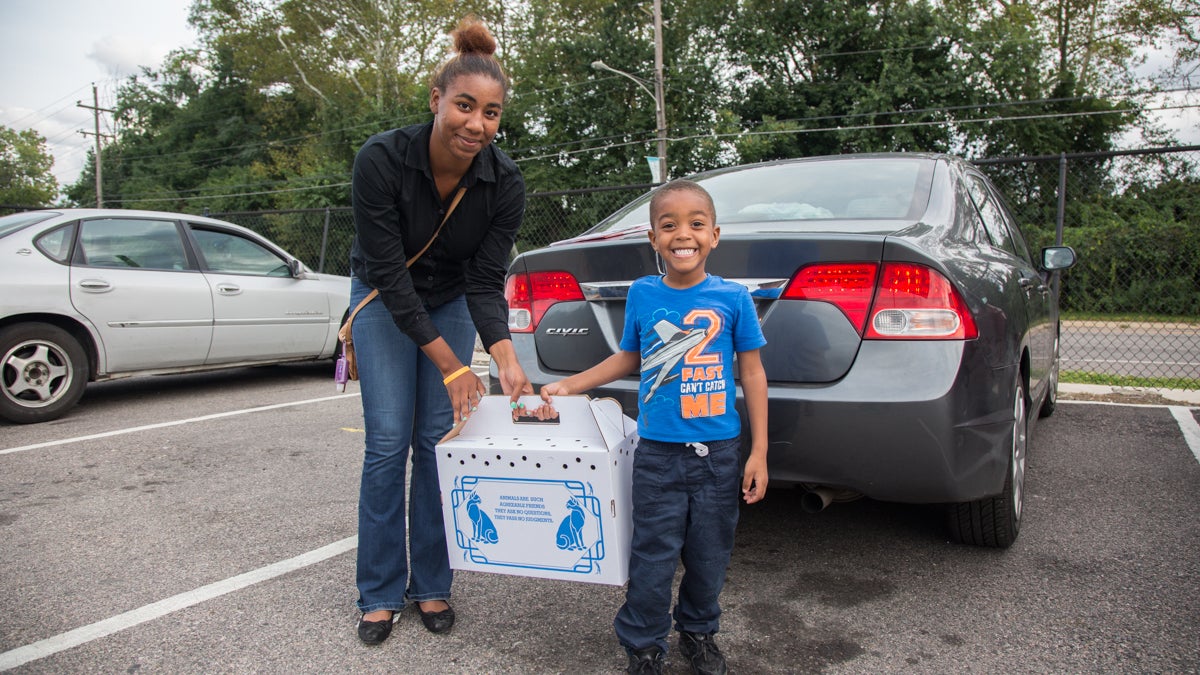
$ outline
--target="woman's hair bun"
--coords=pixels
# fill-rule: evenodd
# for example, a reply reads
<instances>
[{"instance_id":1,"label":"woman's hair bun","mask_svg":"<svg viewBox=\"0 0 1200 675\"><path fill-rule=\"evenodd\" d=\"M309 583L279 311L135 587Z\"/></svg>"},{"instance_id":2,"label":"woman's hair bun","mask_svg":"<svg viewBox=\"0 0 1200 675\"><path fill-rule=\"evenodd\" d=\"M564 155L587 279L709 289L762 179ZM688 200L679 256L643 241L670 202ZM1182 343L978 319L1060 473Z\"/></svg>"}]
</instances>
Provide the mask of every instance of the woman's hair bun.
<instances>
[{"instance_id":1,"label":"woman's hair bun","mask_svg":"<svg viewBox=\"0 0 1200 675\"><path fill-rule=\"evenodd\" d=\"M504 69L494 55L498 44L483 22L473 15L468 15L462 19L455 30L450 33L455 52L436 69L431 79L431 88L445 92L450 84L460 76L479 74L489 77L500 83L507 99L510 84Z\"/></svg>"},{"instance_id":2,"label":"woman's hair bun","mask_svg":"<svg viewBox=\"0 0 1200 675\"><path fill-rule=\"evenodd\" d=\"M451 34L455 51L461 54L476 53L487 55L493 55L497 48L497 42L485 25L475 16L471 15L462 19L456 29Z\"/></svg>"}]
</instances>

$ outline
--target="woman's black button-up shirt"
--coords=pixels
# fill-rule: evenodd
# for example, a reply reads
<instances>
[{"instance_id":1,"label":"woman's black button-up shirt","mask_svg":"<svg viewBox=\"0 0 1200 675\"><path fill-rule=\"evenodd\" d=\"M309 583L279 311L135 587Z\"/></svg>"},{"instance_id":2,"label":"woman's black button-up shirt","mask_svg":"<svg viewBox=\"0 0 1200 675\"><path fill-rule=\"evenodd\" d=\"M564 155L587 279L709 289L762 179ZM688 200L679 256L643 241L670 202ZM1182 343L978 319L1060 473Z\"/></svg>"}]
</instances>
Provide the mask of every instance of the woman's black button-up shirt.
<instances>
[{"instance_id":1,"label":"woman's black button-up shirt","mask_svg":"<svg viewBox=\"0 0 1200 675\"><path fill-rule=\"evenodd\" d=\"M508 308L503 292L509 257L525 208L524 180L515 162L489 143L476 157L460 184L468 189L430 249L408 269L405 262L423 248L436 231L450 203L440 200L428 161L432 122L383 132L371 137L357 153L353 169L352 200L356 234L351 250L351 273L376 290L400 329L421 347L440 336L425 312L463 294L484 348L509 337Z\"/></svg>"}]
</instances>

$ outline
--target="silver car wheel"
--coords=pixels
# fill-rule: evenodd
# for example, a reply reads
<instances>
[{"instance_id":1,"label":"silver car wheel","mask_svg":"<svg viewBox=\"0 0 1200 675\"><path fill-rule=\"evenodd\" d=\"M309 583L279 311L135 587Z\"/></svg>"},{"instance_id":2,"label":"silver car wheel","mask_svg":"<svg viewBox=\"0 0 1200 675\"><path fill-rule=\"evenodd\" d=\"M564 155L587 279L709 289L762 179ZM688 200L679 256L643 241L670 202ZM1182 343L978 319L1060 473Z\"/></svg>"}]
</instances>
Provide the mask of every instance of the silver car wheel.
<instances>
[{"instance_id":1,"label":"silver car wheel","mask_svg":"<svg viewBox=\"0 0 1200 675\"><path fill-rule=\"evenodd\" d=\"M1013 443L1011 461L1011 497L1014 520L1019 523L1022 514L1028 435L1028 419L1026 414L1024 390L1019 385L1016 389L1014 409Z\"/></svg>"},{"instance_id":2,"label":"silver car wheel","mask_svg":"<svg viewBox=\"0 0 1200 675\"><path fill-rule=\"evenodd\" d=\"M0 332L0 417L14 423L35 423L57 418L78 401L88 378L87 359L79 342L68 332L54 325L38 323L11 325Z\"/></svg>"},{"instance_id":3,"label":"silver car wheel","mask_svg":"<svg viewBox=\"0 0 1200 675\"><path fill-rule=\"evenodd\" d=\"M54 403L66 392L74 374L70 360L58 345L32 340L18 344L4 354L3 361L5 373L3 390L6 396L15 403L28 407L42 407Z\"/></svg>"}]
</instances>

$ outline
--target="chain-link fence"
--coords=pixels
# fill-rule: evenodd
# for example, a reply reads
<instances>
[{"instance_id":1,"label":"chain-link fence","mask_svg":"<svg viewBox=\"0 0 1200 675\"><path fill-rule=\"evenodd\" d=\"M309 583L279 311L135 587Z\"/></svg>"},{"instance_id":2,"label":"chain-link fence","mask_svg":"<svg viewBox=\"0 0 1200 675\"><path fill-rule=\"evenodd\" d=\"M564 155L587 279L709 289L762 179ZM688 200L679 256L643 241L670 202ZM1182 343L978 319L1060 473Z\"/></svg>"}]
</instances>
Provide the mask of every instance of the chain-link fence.
<instances>
[{"instance_id":1,"label":"chain-link fence","mask_svg":"<svg viewBox=\"0 0 1200 675\"><path fill-rule=\"evenodd\" d=\"M1061 275L1061 304L1064 320L1060 346L1064 381L1200 389L1200 187L1196 181L1200 147L1191 147L979 161L979 165L1008 197L1013 211L1033 250L1060 242L1073 247L1079 259L1075 267Z\"/></svg>"},{"instance_id":2,"label":"chain-link fence","mask_svg":"<svg viewBox=\"0 0 1200 675\"><path fill-rule=\"evenodd\" d=\"M1194 178L1200 147L1118 153L1088 154L978 161L979 165L1009 198L1011 207L1033 250L1056 243L1062 221L1061 242L1074 248L1080 261L1061 277L1064 322L1061 338L1062 380L1137 386L1200 389L1200 186ZM263 233L319 271L348 275L348 253L354 229L348 207L299 211L210 214ZM528 194L525 220L517 241L517 250L524 251L577 235L653 186L647 184Z\"/></svg>"},{"instance_id":3,"label":"chain-link fence","mask_svg":"<svg viewBox=\"0 0 1200 675\"><path fill-rule=\"evenodd\" d=\"M250 228L275 242L319 272L343 275L349 275L349 251L354 232L352 212L348 207L277 211L207 213L203 214ZM579 234L654 186L647 184L528 194L526 214L516 242L517 252L534 249Z\"/></svg>"}]
</instances>

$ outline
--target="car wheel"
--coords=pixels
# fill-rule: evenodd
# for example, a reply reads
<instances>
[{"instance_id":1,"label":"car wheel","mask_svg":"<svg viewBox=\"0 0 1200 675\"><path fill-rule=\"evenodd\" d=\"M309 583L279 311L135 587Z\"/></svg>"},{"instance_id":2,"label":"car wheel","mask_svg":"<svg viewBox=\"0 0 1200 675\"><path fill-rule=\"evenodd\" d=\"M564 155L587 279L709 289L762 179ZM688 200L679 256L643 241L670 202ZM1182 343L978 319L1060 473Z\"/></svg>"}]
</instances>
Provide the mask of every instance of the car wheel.
<instances>
[{"instance_id":1,"label":"car wheel","mask_svg":"<svg viewBox=\"0 0 1200 675\"><path fill-rule=\"evenodd\" d=\"M65 414L81 397L88 378L87 358L81 345L70 333L56 326L43 323L24 323L0 330L0 417L12 423L25 424L53 420Z\"/></svg>"},{"instance_id":2,"label":"car wheel","mask_svg":"<svg viewBox=\"0 0 1200 675\"><path fill-rule=\"evenodd\" d=\"M1013 408L1014 418L1008 462L1008 469L1002 492L998 495L970 502L951 504L948 509L948 523L951 534L959 542L973 545L1003 548L1009 547L1016 539L1019 532L1022 517L1028 436L1028 423L1024 385L1019 376L1015 388Z\"/></svg>"},{"instance_id":3,"label":"car wheel","mask_svg":"<svg viewBox=\"0 0 1200 675\"><path fill-rule=\"evenodd\" d=\"M1053 359L1052 366L1048 375L1048 381L1047 390L1041 406L1039 410L1039 418L1045 418L1051 416L1056 409L1057 399L1057 392L1059 381L1059 338L1057 335L1054 342Z\"/></svg>"}]
</instances>

